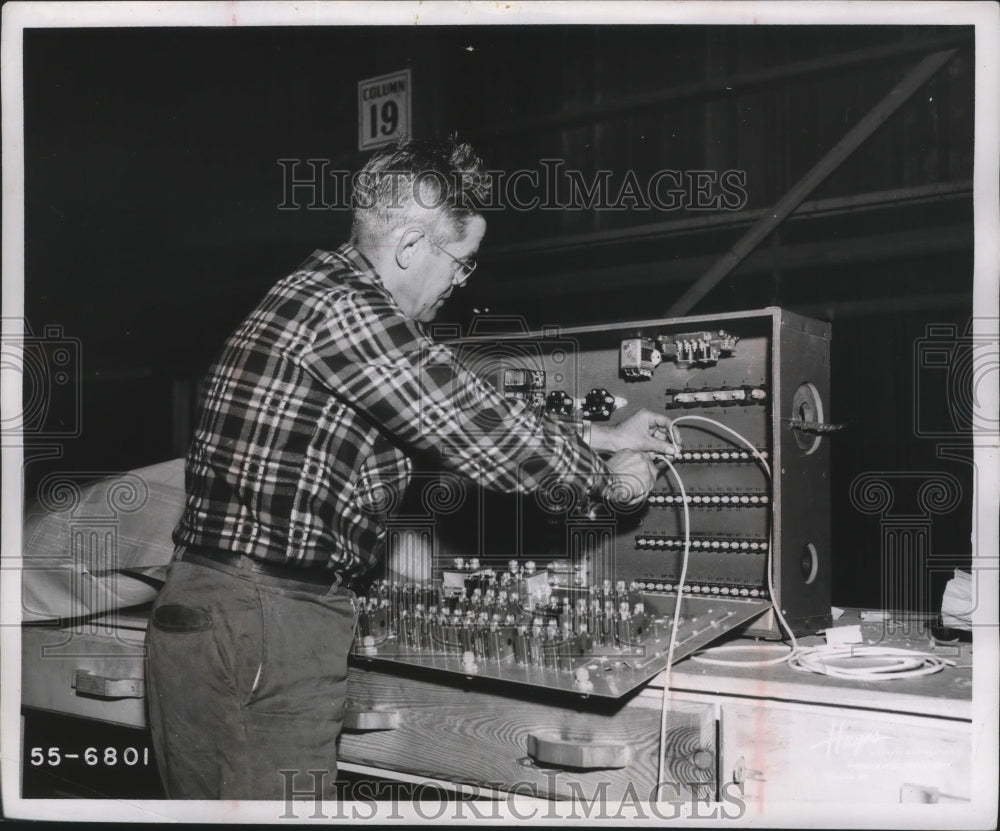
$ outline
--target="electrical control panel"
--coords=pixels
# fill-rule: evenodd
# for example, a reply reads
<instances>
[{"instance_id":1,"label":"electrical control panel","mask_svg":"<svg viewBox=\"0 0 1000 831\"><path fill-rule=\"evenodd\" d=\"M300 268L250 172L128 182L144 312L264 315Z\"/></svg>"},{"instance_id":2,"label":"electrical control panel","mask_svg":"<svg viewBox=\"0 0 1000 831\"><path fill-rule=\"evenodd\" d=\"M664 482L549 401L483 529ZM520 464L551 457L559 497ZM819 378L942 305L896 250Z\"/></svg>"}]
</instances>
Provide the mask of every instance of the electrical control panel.
<instances>
[{"instance_id":1,"label":"electrical control panel","mask_svg":"<svg viewBox=\"0 0 1000 831\"><path fill-rule=\"evenodd\" d=\"M830 531L829 452L835 426L828 423L830 325L773 308L744 313L643 321L455 342L456 351L503 394L549 418L614 426L641 408L672 418L681 447L670 468L661 462L659 479L643 504L622 510L609 501L583 498L571 488L557 487L526 495L492 494L441 470L416 476L408 504L389 523L389 571L362 599L355 658L407 664L448 672L562 689L588 695L620 696L664 668L671 642L675 661L736 628L752 636L783 638L772 605L777 604L795 634L812 633L830 623ZM451 499L428 499L428 489L445 487Z\"/></svg>"}]
</instances>

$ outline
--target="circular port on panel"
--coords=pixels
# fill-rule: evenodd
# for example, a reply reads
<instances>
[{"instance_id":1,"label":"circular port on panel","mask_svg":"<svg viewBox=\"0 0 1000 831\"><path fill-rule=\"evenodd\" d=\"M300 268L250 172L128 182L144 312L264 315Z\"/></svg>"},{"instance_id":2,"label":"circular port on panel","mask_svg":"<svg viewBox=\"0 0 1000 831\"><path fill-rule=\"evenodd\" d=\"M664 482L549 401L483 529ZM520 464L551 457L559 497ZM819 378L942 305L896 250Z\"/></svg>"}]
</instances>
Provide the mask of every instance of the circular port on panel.
<instances>
[{"instance_id":1,"label":"circular port on panel","mask_svg":"<svg viewBox=\"0 0 1000 831\"><path fill-rule=\"evenodd\" d=\"M800 566L803 579L806 584L811 584L816 578L818 571L818 554L814 545L808 542L804 549L801 557Z\"/></svg>"},{"instance_id":2,"label":"circular port on panel","mask_svg":"<svg viewBox=\"0 0 1000 831\"><path fill-rule=\"evenodd\" d=\"M793 397L791 419L793 423L793 434L798 445L807 455L816 451L821 441L821 435L810 431L806 425L815 424L823 424L825 420L823 406L819 392L813 384L806 382L799 386Z\"/></svg>"}]
</instances>

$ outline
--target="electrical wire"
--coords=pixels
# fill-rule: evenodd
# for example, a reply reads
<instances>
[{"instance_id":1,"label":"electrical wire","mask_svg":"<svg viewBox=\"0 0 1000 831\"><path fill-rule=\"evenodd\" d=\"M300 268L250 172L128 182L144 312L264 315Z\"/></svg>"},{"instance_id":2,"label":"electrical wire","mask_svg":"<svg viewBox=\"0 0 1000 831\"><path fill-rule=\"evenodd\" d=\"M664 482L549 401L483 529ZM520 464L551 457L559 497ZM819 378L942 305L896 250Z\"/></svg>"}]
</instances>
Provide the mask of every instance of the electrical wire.
<instances>
[{"instance_id":1,"label":"electrical wire","mask_svg":"<svg viewBox=\"0 0 1000 831\"><path fill-rule=\"evenodd\" d=\"M801 647L780 608L774 587L773 564L774 513L772 509L768 530L768 551L765 569L771 604L776 619L788 637L789 644L754 644L757 649L788 649L782 655L772 658L749 661L732 661L716 658L716 654L748 650L751 645L730 645L716 647L694 654L692 660L700 663L729 667L758 667L776 665L787 662L792 669L857 680L884 680L898 678L909 678L932 674L956 663L928 653L883 647L841 646ZM690 550L690 513L683 481L668 457L662 454L651 454L666 465L679 487L684 518L684 547L666 666L663 675L657 781L663 781L666 743L666 724L673 660ZM685 415L672 420L668 431L675 446L681 446L675 427L682 422L701 422L720 429L744 445L761 467L768 482L772 481L771 470L765 458L746 437L721 422L703 416ZM843 661L859 658L865 660L865 666L845 667ZM880 664L870 662L876 658L888 659ZM834 659L840 664L829 664Z\"/></svg>"},{"instance_id":2,"label":"electrical wire","mask_svg":"<svg viewBox=\"0 0 1000 831\"><path fill-rule=\"evenodd\" d=\"M693 660L714 665L747 667L772 665L787 662L792 669L835 677L869 680L885 680L917 677L935 673L956 663L928 653L888 647L860 645L801 647L781 610L774 590L773 573L773 530L774 516L772 510L770 523L766 573L773 611L777 620L789 637L790 650L780 658L755 661L728 661L712 657L715 653L735 650L730 647L715 647L692 656ZM708 423L730 434L746 445L771 481L770 468L758 450L742 434L715 420L703 416L685 415L671 421L670 434L677 445L675 427L678 422L693 421ZM852 667L845 666L844 661L861 661L861 665ZM881 664L872 664L872 659L889 659ZM834 659L840 664L829 664Z\"/></svg>"},{"instance_id":3,"label":"electrical wire","mask_svg":"<svg viewBox=\"0 0 1000 831\"><path fill-rule=\"evenodd\" d=\"M694 662L711 665L730 667L752 667L774 665L787 662L793 650L791 646L783 643L753 643L749 644L718 646L692 655L690 659ZM784 652L776 658L749 661L733 661L714 658L714 654L763 650L768 649L780 649Z\"/></svg>"},{"instance_id":4,"label":"electrical wire","mask_svg":"<svg viewBox=\"0 0 1000 831\"><path fill-rule=\"evenodd\" d=\"M791 641L791 651L778 660L768 659L757 661L726 661L719 659L711 659L716 665L749 667L771 665L785 661L798 647L795 636L783 615L777 602L773 579L773 527L774 517L772 509L768 529L768 551L765 569L772 606L776 617ZM737 431L716 420L696 415L685 415L672 420L670 430L671 435L677 445L675 429L676 423L689 421L702 422L721 429L745 445L762 469L768 482L772 480L770 467L764 457L748 439Z\"/></svg>"},{"instance_id":5,"label":"electrical wire","mask_svg":"<svg viewBox=\"0 0 1000 831\"><path fill-rule=\"evenodd\" d=\"M867 645L826 645L796 649L787 660L790 667L799 671L810 672L843 679L879 681L918 677L933 674L942 670L946 666L955 666L955 662L930 653L907 649ZM848 666L849 661L857 661L860 665Z\"/></svg>"},{"instance_id":6,"label":"electrical wire","mask_svg":"<svg viewBox=\"0 0 1000 831\"><path fill-rule=\"evenodd\" d=\"M657 458L666 464L677 483L681 493L684 519L685 539L680 577L678 582L673 621L667 653L667 661L663 676L658 761L658 775L657 782L665 782L663 769L666 750L666 725L668 698L670 687L670 678L682 603L683 592L690 551L690 513L683 482L672 463L665 456L657 455Z\"/></svg>"},{"instance_id":7,"label":"electrical wire","mask_svg":"<svg viewBox=\"0 0 1000 831\"><path fill-rule=\"evenodd\" d=\"M663 781L663 771L666 737L666 721L670 683L677 632L679 627L680 614L690 550L690 512L683 481L669 458L661 454L653 454L655 458L664 463L677 483L680 492L683 508L685 540L680 577L677 585L674 615L667 655L667 662L663 676L658 763L658 781ZM676 431L676 423L683 421L701 421L722 429L744 444L763 469L766 477L770 480L770 469L765 459L753 444L738 432L715 420L700 416L689 415L673 419L669 429L670 436L675 446L681 446ZM767 571L769 578L769 590L772 598L774 597L773 584L770 580L770 559L773 546L769 535ZM786 623L785 627L791 636L791 632ZM780 659L787 660L787 655Z\"/></svg>"},{"instance_id":8,"label":"electrical wire","mask_svg":"<svg viewBox=\"0 0 1000 831\"><path fill-rule=\"evenodd\" d=\"M676 436L675 429L677 424L681 422L695 421L704 422L719 428L726 432L744 444L765 471L766 476L770 479L771 473L769 466L764 458L754 445L739 432L716 420L702 416L692 415L683 415L672 420L669 430L675 446L680 444Z\"/></svg>"}]
</instances>

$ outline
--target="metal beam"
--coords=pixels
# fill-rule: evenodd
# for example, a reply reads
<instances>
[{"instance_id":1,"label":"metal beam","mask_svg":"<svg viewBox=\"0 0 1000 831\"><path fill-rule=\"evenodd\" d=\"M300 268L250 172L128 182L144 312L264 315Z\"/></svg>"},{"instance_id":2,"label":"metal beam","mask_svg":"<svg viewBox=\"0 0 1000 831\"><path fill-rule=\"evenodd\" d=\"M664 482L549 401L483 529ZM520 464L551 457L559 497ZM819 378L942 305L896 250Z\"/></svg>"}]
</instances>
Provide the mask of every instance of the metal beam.
<instances>
[{"instance_id":1,"label":"metal beam","mask_svg":"<svg viewBox=\"0 0 1000 831\"><path fill-rule=\"evenodd\" d=\"M905 231L803 243L759 250L744 259L734 270L735 274L743 276L765 273L776 267L789 272L800 272L817 268L848 267L855 264L933 256L948 253L974 250L972 223L918 228ZM689 281L710 266L714 258L707 255L658 262L608 266L527 277L489 278L489 305L502 306L513 297L539 297L570 292L580 294L610 290L638 289L648 293L650 289Z\"/></svg>"},{"instance_id":2,"label":"metal beam","mask_svg":"<svg viewBox=\"0 0 1000 831\"><path fill-rule=\"evenodd\" d=\"M672 102L719 95L729 96L764 85L813 74L838 71L855 66L861 66L973 43L973 36L970 30L941 37L895 43L726 75L721 77L696 81L645 93L627 96L565 112L511 121L469 133L469 140L480 143L514 135L522 135L551 129L556 130L603 121L630 112L639 111Z\"/></svg>"},{"instance_id":3,"label":"metal beam","mask_svg":"<svg viewBox=\"0 0 1000 831\"><path fill-rule=\"evenodd\" d=\"M804 199L867 139L925 83L950 60L957 50L947 50L930 54L912 70L877 104L810 170L779 201L770 212L747 231L744 236L684 293L666 312L666 317L684 316L746 256L793 212Z\"/></svg>"},{"instance_id":4,"label":"metal beam","mask_svg":"<svg viewBox=\"0 0 1000 831\"><path fill-rule=\"evenodd\" d=\"M606 230L567 234L522 242L492 245L487 241L479 255L480 264L495 266L501 261L540 254L565 253L626 243L649 242L704 231L723 231L748 225L767 215L771 209L763 207L733 212L720 212L707 215L686 216L682 218ZM847 213L937 203L947 200L966 200L971 204L974 182L970 179L854 194L804 202L796 210L794 219L810 217L829 217Z\"/></svg>"}]
</instances>

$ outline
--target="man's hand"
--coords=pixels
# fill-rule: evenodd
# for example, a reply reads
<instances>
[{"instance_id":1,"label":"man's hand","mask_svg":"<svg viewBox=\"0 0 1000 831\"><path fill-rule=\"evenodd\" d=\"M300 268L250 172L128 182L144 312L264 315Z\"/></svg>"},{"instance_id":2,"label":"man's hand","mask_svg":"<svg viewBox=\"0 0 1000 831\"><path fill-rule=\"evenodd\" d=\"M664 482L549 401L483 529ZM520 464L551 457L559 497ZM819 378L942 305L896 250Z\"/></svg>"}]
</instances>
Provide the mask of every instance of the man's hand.
<instances>
[{"instance_id":1,"label":"man's hand","mask_svg":"<svg viewBox=\"0 0 1000 831\"><path fill-rule=\"evenodd\" d=\"M616 453L608 459L607 464L612 474L611 479L605 489L605 496L614 504L624 507L631 507L639 504L645 500L656 482L658 472L651 458L645 453L625 449Z\"/></svg>"},{"instance_id":2,"label":"man's hand","mask_svg":"<svg viewBox=\"0 0 1000 831\"><path fill-rule=\"evenodd\" d=\"M670 438L670 426L672 422L667 416L643 409L635 413L620 423L614 426L596 423L591 425L591 434L590 445L594 450L615 452L626 449L658 453L673 458L680 450Z\"/></svg>"}]
</instances>

